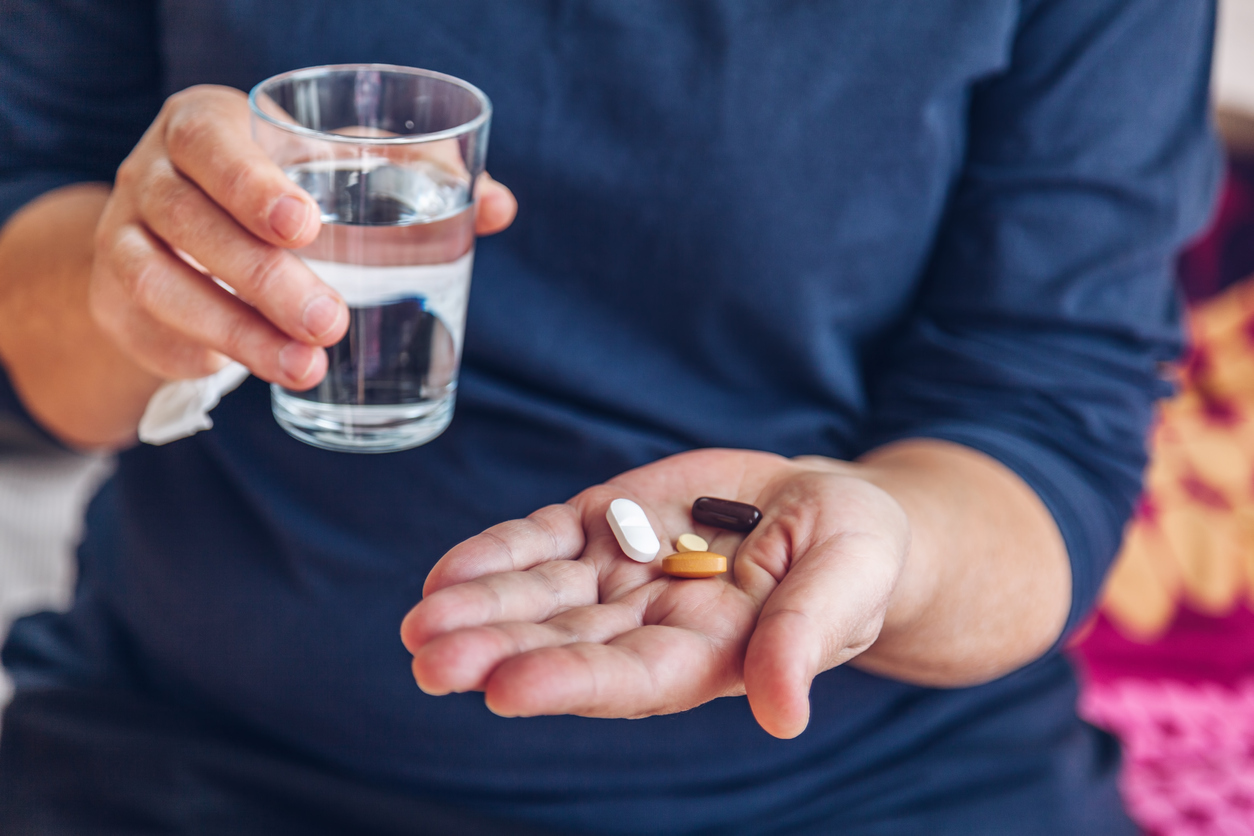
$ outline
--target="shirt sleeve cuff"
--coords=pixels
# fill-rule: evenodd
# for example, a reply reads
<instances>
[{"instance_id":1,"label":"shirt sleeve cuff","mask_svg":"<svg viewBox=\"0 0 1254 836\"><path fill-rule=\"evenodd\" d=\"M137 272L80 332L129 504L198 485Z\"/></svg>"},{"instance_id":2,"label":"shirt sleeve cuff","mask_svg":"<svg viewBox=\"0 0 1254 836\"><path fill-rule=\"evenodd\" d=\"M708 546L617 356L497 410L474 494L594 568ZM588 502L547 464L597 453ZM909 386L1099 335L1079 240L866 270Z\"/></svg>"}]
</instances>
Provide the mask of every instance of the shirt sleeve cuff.
<instances>
[{"instance_id":1,"label":"shirt sleeve cuff","mask_svg":"<svg viewBox=\"0 0 1254 836\"><path fill-rule=\"evenodd\" d=\"M1067 549L1071 570L1072 595L1066 625L1056 645L1060 645L1085 619L1096 602L1107 572L1120 546L1119 534L1132 511L1131 503L1125 509L1121 502L1112 498L1110 489L1101 487L1073 461L1046 445L996 428L953 422L920 427L879 439L875 446L909 438L931 438L953 442L985 453L1011 469L1037 493L1056 522Z\"/></svg>"},{"instance_id":2,"label":"shirt sleeve cuff","mask_svg":"<svg viewBox=\"0 0 1254 836\"><path fill-rule=\"evenodd\" d=\"M31 416L14 389L6 371L0 365L0 450L14 450L32 452L60 450L69 450L66 446L48 432Z\"/></svg>"}]
</instances>

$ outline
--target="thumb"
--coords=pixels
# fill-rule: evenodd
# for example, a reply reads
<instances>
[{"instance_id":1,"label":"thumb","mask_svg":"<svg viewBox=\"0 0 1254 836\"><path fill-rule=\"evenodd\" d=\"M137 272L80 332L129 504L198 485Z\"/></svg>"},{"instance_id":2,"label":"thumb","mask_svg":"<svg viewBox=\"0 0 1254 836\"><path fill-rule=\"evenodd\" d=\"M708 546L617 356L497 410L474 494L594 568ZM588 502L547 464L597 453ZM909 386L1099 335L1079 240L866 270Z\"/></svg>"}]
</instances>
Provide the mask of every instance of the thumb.
<instances>
[{"instance_id":1,"label":"thumb","mask_svg":"<svg viewBox=\"0 0 1254 836\"><path fill-rule=\"evenodd\" d=\"M840 532L814 545L795 558L781 581L765 601L745 655L744 681L751 709L762 728L777 738L794 738L806 728L810 717L809 692L812 680L819 673L848 661L871 645L878 636L901 563L900 548L891 537L862 532Z\"/></svg>"},{"instance_id":2,"label":"thumb","mask_svg":"<svg viewBox=\"0 0 1254 836\"><path fill-rule=\"evenodd\" d=\"M482 172L478 182L478 197L476 205L476 235L487 236L501 232L511 225L517 213L518 207L517 200L510 189L490 176L487 172Z\"/></svg>"}]
</instances>

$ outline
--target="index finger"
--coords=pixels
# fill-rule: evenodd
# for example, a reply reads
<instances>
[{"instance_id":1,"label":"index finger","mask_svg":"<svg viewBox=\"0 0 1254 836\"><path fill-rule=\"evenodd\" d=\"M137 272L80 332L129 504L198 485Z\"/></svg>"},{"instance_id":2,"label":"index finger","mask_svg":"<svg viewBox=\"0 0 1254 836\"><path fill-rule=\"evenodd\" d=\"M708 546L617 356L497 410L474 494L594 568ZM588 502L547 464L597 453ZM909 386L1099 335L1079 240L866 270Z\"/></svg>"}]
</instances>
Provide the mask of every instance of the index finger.
<instances>
[{"instance_id":1,"label":"index finger","mask_svg":"<svg viewBox=\"0 0 1254 836\"><path fill-rule=\"evenodd\" d=\"M227 87L199 86L178 93L168 101L164 134L165 146L172 164L254 235L272 244L292 248L311 244L320 228L320 210L311 196L293 182L252 139L247 98L242 92Z\"/></svg>"},{"instance_id":2,"label":"index finger","mask_svg":"<svg viewBox=\"0 0 1254 836\"><path fill-rule=\"evenodd\" d=\"M547 505L521 520L513 520L494 526L456 546L442 557L429 573L423 589L424 597L446 587L490 574L525 570L547 561L578 558L582 553L586 542L580 513L571 505Z\"/></svg>"},{"instance_id":3,"label":"index finger","mask_svg":"<svg viewBox=\"0 0 1254 836\"><path fill-rule=\"evenodd\" d=\"M566 714L608 718L635 717L680 712L719 696L738 692L738 666L728 664L725 649L699 631L671 626L647 625L628 631L607 643L581 642L532 650L502 661L488 677L484 687L486 704L495 714L508 717Z\"/></svg>"}]
</instances>

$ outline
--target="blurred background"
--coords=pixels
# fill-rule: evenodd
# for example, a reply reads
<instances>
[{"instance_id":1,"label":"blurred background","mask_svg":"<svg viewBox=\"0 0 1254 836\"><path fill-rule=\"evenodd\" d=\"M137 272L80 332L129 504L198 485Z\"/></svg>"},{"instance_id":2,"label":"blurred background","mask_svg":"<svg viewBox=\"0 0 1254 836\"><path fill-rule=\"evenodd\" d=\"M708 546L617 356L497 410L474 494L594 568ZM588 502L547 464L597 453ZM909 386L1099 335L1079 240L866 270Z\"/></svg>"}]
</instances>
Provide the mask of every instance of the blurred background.
<instances>
[{"instance_id":1,"label":"blurred background","mask_svg":"<svg viewBox=\"0 0 1254 836\"><path fill-rule=\"evenodd\" d=\"M1254 834L1254 0L1221 0L1212 87L1216 121L1228 151L1226 181L1210 227L1180 255L1178 275L1189 306L1190 350L1178 368L1179 394L1162 405L1150 441L1151 458L1144 493L1104 592L1099 611L1069 647L1083 680L1079 711L1088 720L1117 734L1123 745L1122 795L1131 814L1149 835Z\"/></svg>"},{"instance_id":2,"label":"blurred background","mask_svg":"<svg viewBox=\"0 0 1254 836\"><path fill-rule=\"evenodd\" d=\"M109 457L76 455L60 449L25 428L11 416L0 414L0 636L4 635L13 619L27 613L69 606L74 575L73 551L81 538L82 515L86 504L112 467ZM7 675L0 669L0 705L7 704L12 689Z\"/></svg>"},{"instance_id":3,"label":"blurred background","mask_svg":"<svg viewBox=\"0 0 1254 836\"><path fill-rule=\"evenodd\" d=\"M1177 371L1181 394L1163 405L1152 439L1146 490L1096 615L1068 647L1082 675L1081 714L1121 737L1125 750L1123 793L1132 815L1148 833L1162 836L1254 834L1254 0L1221 0L1213 80L1214 116L1230 155L1224 191L1211 227L1180 257L1180 283L1190 303L1191 351ZM0 413L0 640L13 619L25 613L68 606L73 582L73 551L80 538L84 506L113 467L110 457L68 453L11 417ZM10 683L0 670L0 707L9 700Z\"/></svg>"}]
</instances>

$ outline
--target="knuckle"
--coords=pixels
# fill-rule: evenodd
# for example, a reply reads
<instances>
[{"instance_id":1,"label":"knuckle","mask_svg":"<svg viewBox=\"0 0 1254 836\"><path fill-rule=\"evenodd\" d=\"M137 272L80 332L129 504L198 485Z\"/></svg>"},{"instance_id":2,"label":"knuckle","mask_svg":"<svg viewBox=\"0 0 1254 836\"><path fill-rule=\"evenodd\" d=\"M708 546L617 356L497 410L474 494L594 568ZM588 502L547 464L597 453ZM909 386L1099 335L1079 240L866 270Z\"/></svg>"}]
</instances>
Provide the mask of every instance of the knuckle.
<instances>
[{"instance_id":1,"label":"knuckle","mask_svg":"<svg viewBox=\"0 0 1254 836\"><path fill-rule=\"evenodd\" d=\"M229 206L240 206L254 198L260 191L255 173L254 163L246 158L237 158L225 163L221 170L221 199Z\"/></svg>"},{"instance_id":2,"label":"knuckle","mask_svg":"<svg viewBox=\"0 0 1254 836\"><path fill-rule=\"evenodd\" d=\"M119 335L125 317L123 309L124 303L115 283L111 282L109 277L94 269L88 288L88 311L93 321L108 335L116 339Z\"/></svg>"},{"instance_id":3,"label":"knuckle","mask_svg":"<svg viewBox=\"0 0 1254 836\"><path fill-rule=\"evenodd\" d=\"M163 113L169 116L177 112L187 103L189 99L194 99L196 95L196 87L189 87L174 93L167 97L162 108Z\"/></svg>"},{"instance_id":4,"label":"knuckle","mask_svg":"<svg viewBox=\"0 0 1254 836\"><path fill-rule=\"evenodd\" d=\"M112 272L131 299L141 307L151 308L160 298L167 280L165 273L161 265L148 248L141 246L134 235L121 234L117 238L113 249Z\"/></svg>"},{"instance_id":5,"label":"knuckle","mask_svg":"<svg viewBox=\"0 0 1254 836\"><path fill-rule=\"evenodd\" d=\"M254 261L246 277L252 296L258 299L270 296L281 284L286 274L288 265L286 253L278 248L266 247L262 256Z\"/></svg>"},{"instance_id":6,"label":"knuckle","mask_svg":"<svg viewBox=\"0 0 1254 836\"><path fill-rule=\"evenodd\" d=\"M190 109L196 109L203 104L205 100L223 88L209 84L198 84L183 89L168 96L163 104L161 115L168 119L173 118Z\"/></svg>"},{"instance_id":7,"label":"knuckle","mask_svg":"<svg viewBox=\"0 0 1254 836\"><path fill-rule=\"evenodd\" d=\"M110 255L114 247L118 232L117 228L107 220L106 215L93 231L93 251L95 255L95 263Z\"/></svg>"},{"instance_id":8,"label":"knuckle","mask_svg":"<svg viewBox=\"0 0 1254 836\"><path fill-rule=\"evenodd\" d=\"M233 88L222 85L207 83L201 83L185 88L183 92L189 98L196 100L203 100L209 98L222 96L224 94L243 98L244 94Z\"/></svg>"},{"instance_id":9,"label":"knuckle","mask_svg":"<svg viewBox=\"0 0 1254 836\"><path fill-rule=\"evenodd\" d=\"M220 357L216 352L191 342L179 340L156 345L135 346L133 350L142 353L149 365L160 376L170 379L193 379L207 376L217 371L222 365Z\"/></svg>"},{"instance_id":10,"label":"knuckle","mask_svg":"<svg viewBox=\"0 0 1254 836\"><path fill-rule=\"evenodd\" d=\"M577 511L570 505L562 504L547 506L530 515L528 520L538 536L545 541L556 554L564 551L571 531L582 530L581 520Z\"/></svg>"},{"instance_id":11,"label":"knuckle","mask_svg":"<svg viewBox=\"0 0 1254 836\"><path fill-rule=\"evenodd\" d=\"M187 157L203 146L215 129L212 119L199 110L184 108L172 113L166 128L166 146L172 158Z\"/></svg>"},{"instance_id":12,"label":"knuckle","mask_svg":"<svg viewBox=\"0 0 1254 836\"><path fill-rule=\"evenodd\" d=\"M502 527L510 525L517 521L509 521L485 530L479 536L492 543L497 555L504 558L507 566L514 567L514 549L509 530Z\"/></svg>"},{"instance_id":13,"label":"knuckle","mask_svg":"<svg viewBox=\"0 0 1254 836\"><path fill-rule=\"evenodd\" d=\"M136 303L145 308L151 309L159 305L167 283L167 277L164 270L152 258L138 258L131 262L123 276Z\"/></svg>"},{"instance_id":14,"label":"knuckle","mask_svg":"<svg viewBox=\"0 0 1254 836\"><path fill-rule=\"evenodd\" d=\"M151 202L146 202L146 214L152 226L175 230L186 230L194 228L199 221L200 207L186 181L180 176L171 171L156 179L152 189L148 191Z\"/></svg>"},{"instance_id":15,"label":"knuckle","mask_svg":"<svg viewBox=\"0 0 1254 836\"><path fill-rule=\"evenodd\" d=\"M189 377L203 377L219 371L223 365L223 356L217 352L199 345L187 343L182 360L182 364L187 370Z\"/></svg>"},{"instance_id":16,"label":"knuckle","mask_svg":"<svg viewBox=\"0 0 1254 836\"><path fill-rule=\"evenodd\" d=\"M171 218L171 213L177 211L175 204L183 189L183 179L167 164L159 164L147 168L143 174L142 181L137 183L138 187L133 198L137 213L148 221L150 227L167 225Z\"/></svg>"},{"instance_id":17,"label":"knuckle","mask_svg":"<svg viewBox=\"0 0 1254 836\"><path fill-rule=\"evenodd\" d=\"M126 230L120 229L112 232L106 238L105 247L99 260L104 262L108 271L129 294L135 267L144 257L132 234L127 234Z\"/></svg>"},{"instance_id":18,"label":"knuckle","mask_svg":"<svg viewBox=\"0 0 1254 836\"><path fill-rule=\"evenodd\" d=\"M227 317L221 328L221 334L220 339L221 347L226 354L237 358L244 355L255 341L254 336L254 325L247 318L237 315L232 315Z\"/></svg>"},{"instance_id":19,"label":"knuckle","mask_svg":"<svg viewBox=\"0 0 1254 836\"><path fill-rule=\"evenodd\" d=\"M131 152L120 164L115 175L115 189L132 189L137 186L142 176L143 168L136 154Z\"/></svg>"}]
</instances>

